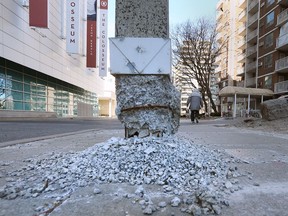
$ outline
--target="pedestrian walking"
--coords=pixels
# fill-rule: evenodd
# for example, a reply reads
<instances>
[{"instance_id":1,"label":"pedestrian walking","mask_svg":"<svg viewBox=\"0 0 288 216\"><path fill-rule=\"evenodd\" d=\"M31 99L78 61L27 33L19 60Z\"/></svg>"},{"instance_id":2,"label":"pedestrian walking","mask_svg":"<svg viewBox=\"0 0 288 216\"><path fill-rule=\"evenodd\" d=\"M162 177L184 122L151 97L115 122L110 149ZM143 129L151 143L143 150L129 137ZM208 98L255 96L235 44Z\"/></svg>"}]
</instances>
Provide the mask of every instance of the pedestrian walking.
<instances>
[{"instance_id":1,"label":"pedestrian walking","mask_svg":"<svg viewBox=\"0 0 288 216\"><path fill-rule=\"evenodd\" d=\"M193 123L199 123L199 111L202 106L203 106L201 93L200 93L198 89L194 89L190 95L187 100L187 107L190 111L190 116L192 124Z\"/></svg>"}]
</instances>

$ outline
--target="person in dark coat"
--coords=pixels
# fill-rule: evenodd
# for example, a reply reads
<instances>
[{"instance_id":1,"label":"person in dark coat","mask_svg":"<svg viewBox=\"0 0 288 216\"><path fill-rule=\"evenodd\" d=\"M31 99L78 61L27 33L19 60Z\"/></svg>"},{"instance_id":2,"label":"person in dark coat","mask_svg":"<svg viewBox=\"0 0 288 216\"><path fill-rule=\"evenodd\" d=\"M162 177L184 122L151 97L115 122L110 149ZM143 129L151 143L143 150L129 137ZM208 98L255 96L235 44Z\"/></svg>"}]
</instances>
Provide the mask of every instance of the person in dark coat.
<instances>
[{"instance_id":1,"label":"person in dark coat","mask_svg":"<svg viewBox=\"0 0 288 216\"><path fill-rule=\"evenodd\" d=\"M201 93L197 90L199 89L195 89L190 95L187 100L187 109L188 107L190 111L190 115L191 121L193 124L195 120L197 124L198 122L199 124L199 119L198 121L199 115L199 111L202 106L203 106Z\"/></svg>"}]
</instances>

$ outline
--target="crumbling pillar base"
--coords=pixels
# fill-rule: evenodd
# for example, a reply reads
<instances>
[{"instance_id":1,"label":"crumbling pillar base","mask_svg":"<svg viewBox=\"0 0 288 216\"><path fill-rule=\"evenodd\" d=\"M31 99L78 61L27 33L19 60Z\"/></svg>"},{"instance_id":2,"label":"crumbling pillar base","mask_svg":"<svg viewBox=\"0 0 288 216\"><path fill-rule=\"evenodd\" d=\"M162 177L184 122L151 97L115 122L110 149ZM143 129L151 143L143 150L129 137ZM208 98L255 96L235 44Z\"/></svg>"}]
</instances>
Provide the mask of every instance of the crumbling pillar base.
<instances>
[{"instance_id":1,"label":"crumbling pillar base","mask_svg":"<svg viewBox=\"0 0 288 216\"><path fill-rule=\"evenodd\" d=\"M116 113L119 120L125 125L125 136L128 137L135 136L143 137L151 135L160 136L167 134L173 134L177 132L179 126L180 116L180 94L172 84L168 75L163 75L121 75L116 75L116 92L118 104L117 103Z\"/></svg>"}]
</instances>

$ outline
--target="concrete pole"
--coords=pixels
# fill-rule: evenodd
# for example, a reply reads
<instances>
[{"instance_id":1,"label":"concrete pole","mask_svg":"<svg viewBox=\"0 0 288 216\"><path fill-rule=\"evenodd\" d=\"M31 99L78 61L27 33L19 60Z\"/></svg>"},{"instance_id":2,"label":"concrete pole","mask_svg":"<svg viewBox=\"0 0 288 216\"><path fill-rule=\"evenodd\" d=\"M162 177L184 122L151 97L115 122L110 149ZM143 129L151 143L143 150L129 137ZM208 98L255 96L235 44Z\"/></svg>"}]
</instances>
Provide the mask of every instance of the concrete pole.
<instances>
[{"instance_id":1,"label":"concrete pole","mask_svg":"<svg viewBox=\"0 0 288 216\"><path fill-rule=\"evenodd\" d=\"M235 94L234 97L234 105L233 114L233 118L237 117L236 116L237 108L237 94Z\"/></svg>"},{"instance_id":2,"label":"concrete pole","mask_svg":"<svg viewBox=\"0 0 288 216\"><path fill-rule=\"evenodd\" d=\"M264 96L262 95L261 95L261 102L262 104L264 100Z\"/></svg>"},{"instance_id":3,"label":"concrete pole","mask_svg":"<svg viewBox=\"0 0 288 216\"><path fill-rule=\"evenodd\" d=\"M248 103L247 114L249 118L250 115L250 93L248 96Z\"/></svg>"},{"instance_id":4,"label":"concrete pole","mask_svg":"<svg viewBox=\"0 0 288 216\"><path fill-rule=\"evenodd\" d=\"M178 130L180 117L180 94L172 84L170 78L170 74L136 74L131 72L131 74L113 74L116 79L116 93L117 105L116 112L118 119L125 125L125 136L130 137L134 136L143 137L151 135L160 136L164 134L173 134ZM158 38L169 39L169 18L168 8L169 10L168 0L147 0L143 1L135 0L116 0L116 17L115 30L116 38L137 38ZM134 62L130 62L128 66L133 67ZM140 50L140 46L134 48ZM124 49L123 53L126 53Z\"/></svg>"},{"instance_id":5,"label":"concrete pole","mask_svg":"<svg viewBox=\"0 0 288 216\"><path fill-rule=\"evenodd\" d=\"M223 115L223 106L222 97L220 97L220 105L221 117L225 117Z\"/></svg>"},{"instance_id":6,"label":"concrete pole","mask_svg":"<svg viewBox=\"0 0 288 216\"><path fill-rule=\"evenodd\" d=\"M112 99L110 99L109 102L109 117L112 117Z\"/></svg>"}]
</instances>

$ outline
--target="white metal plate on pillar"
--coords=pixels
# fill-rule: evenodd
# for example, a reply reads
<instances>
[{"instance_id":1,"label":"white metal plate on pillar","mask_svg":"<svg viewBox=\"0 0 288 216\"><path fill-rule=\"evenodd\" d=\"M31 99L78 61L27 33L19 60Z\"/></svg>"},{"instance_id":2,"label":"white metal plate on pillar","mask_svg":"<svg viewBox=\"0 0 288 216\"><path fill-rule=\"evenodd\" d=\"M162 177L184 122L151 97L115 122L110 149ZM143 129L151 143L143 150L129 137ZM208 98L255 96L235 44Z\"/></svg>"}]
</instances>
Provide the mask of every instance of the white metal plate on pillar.
<instances>
[{"instance_id":1,"label":"white metal plate on pillar","mask_svg":"<svg viewBox=\"0 0 288 216\"><path fill-rule=\"evenodd\" d=\"M110 71L112 75L121 74L136 74L171 75L171 40L162 38L110 38Z\"/></svg>"}]
</instances>

